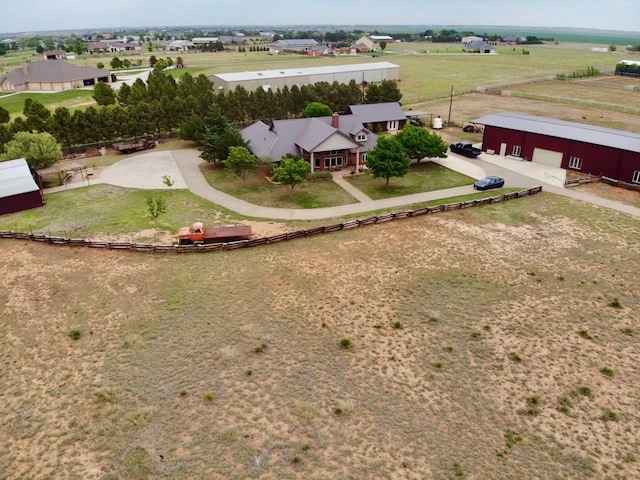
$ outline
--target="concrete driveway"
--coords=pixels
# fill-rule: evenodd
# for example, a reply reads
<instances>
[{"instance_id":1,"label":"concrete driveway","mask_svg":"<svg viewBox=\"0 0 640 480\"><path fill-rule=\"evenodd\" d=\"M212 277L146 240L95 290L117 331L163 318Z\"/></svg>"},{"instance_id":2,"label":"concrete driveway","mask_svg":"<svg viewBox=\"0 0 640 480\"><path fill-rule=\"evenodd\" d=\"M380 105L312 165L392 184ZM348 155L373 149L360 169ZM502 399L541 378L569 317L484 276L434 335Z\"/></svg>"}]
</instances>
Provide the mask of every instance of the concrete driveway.
<instances>
[{"instance_id":1,"label":"concrete driveway","mask_svg":"<svg viewBox=\"0 0 640 480\"><path fill-rule=\"evenodd\" d=\"M154 151L124 159L112 165L101 172L99 182L124 187L142 189L166 189L170 188L163 182L163 176L168 175L174 182L172 189L184 189L188 188L178 167L171 151Z\"/></svg>"}]
</instances>

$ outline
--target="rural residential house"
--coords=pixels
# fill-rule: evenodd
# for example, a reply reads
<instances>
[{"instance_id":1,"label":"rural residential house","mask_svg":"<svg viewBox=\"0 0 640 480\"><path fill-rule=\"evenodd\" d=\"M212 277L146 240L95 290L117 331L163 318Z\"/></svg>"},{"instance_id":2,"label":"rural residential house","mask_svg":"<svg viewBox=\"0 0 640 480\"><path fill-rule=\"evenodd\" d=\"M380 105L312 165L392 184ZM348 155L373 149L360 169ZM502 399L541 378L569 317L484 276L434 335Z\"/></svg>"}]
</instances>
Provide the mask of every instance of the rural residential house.
<instances>
[{"instance_id":1,"label":"rural residential house","mask_svg":"<svg viewBox=\"0 0 640 480\"><path fill-rule=\"evenodd\" d=\"M104 41L91 42L87 42L87 49L89 53L104 52L114 53L123 52L131 52L140 51L141 47L139 43L135 42L124 42L120 41L102 40Z\"/></svg>"},{"instance_id":2,"label":"rural residential house","mask_svg":"<svg viewBox=\"0 0 640 480\"><path fill-rule=\"evenodd\" d=\"M273 42L268 49L270 54L299 53L305 53L310 49L318 46L318 41L311 39L283 39Z\"/></svg>"},{"instance_id":3,"label":"rural residential house","mask_svg":"<svg viewBox=\"0 0 640 480\"><path fill-rule=\"evenodd\" d=\"M342 115L336 113L331 116L281 120L275 120L271 126L259 121L241 131L243 139L248 142L249 148L257 157L268 157L277 162L288 153L301 157L309 162L311 172L317 171L338 170L347 167L359 170L366 162L366 155L377 143L377 135L371 130L386 131L402 128L408 119L396 101L372 105L353 105L349 107L349 113Z\"/></svg>"},{"instance_id":4,"label":"rural residential house","mask_svg":"<svg viewBox=\"0 0 640 480\"><path fill-rule=\"evenodd\" d=\"M38 207L44 205L44 200L40 189L36 183L32 175L26 160L24 158L0 162L0 215L17 212Z\"/></svg>"},{"instance_id":5,"label":"rural residential house","mask_svg":"<svg viewBox=\"0 0 640 480\"><path fill-rule=\"evenodd\" d=\"M462 37L461 42L464 45L475 42L482 42L483 40L483 38L476 36L464 36L466 37Z\"/></svg>"},{"instance_id":6,"label":"rural residential house","mask_svg":"<svg viewBox=\"0 0 640 480\"><path fill-rule=\"evenodd\" d=\"M60 91L91 86L101 82L111 82L110 71L87 66L80 66L69 63L63 60L53 61L44 61L23 62L21 66L0 77L0 91L9 92L38 91Z\"/></svg>"},{"instance_id":7,"label":"rural residential house","mask_svg":"<svg viewBox=\"0 0 640 480\"><path fill-rule=\"evenodd\" d=\"M377 144L377 136L365 127L357 115L340 115L336 113L329 117L302 118L298 119L275 120L271 126L259 121L241 131L243 139L249 143L249 149L258 157L269 157L277 163L287 154L298 155L310 163L310 172L342 169L346 167L361 168L366 161L366 153Z\"/></svg>"},{"instance_id":8,"label":"rural residential house","mask_svg":"<svg viewBox=\"0 0 640 480\"><path fill-rule=\"evenodd\" d=\"M518 35L508 35L503 37L503 42L513 44L521 43L526 41L526 38Z\"/></svg>"},{"instance_id":9,"label":"rural residential house","mask_svg":"<svg viewBox=\"0 0 640 480\"><path fill-rule=\"evenodd\" d=\"M52 50L50 51L44 51L43 54L44 60L57 60L66 59L67 57L66 52L63 50Z\"/></svg>"},{"instance_id":10,"label":"rural residential house","mask_svg":"<svg viewBox=\"0 0 640 480\"><path fill-rule=\"evenodd\" d=\"M640 134L578 123L514 113L498 113L484 116L471 122L485 126L482 145L482 149L489 153L498 153L503 156L508 155L547 165L581 172L587 174L604 176L625 182L640 185Z\"/></svg>"},{"instance_id":11,"label":"rural residential house","mask_svg":"<svg viewBox=\"0 0 640 480\"><path fill-rule=\"evenodd\" d=\"M467 53L496 54L496 47L487 43L483 41L476 41L464 44L463 43L463 48Z\"/></svg>"},{"instance_id":12,"label":"rural residential house","mask_svg":"<svg viewBox=\"0 0 640 480\"><path fill-rule=\"evenodd\" d=\"M378 50L380 42L383 41L388 43L394 41L393 37L385 35L364 35L351 44L356 47L358 53L364 53L372 51Z\"/></svg>"}]
</instances>

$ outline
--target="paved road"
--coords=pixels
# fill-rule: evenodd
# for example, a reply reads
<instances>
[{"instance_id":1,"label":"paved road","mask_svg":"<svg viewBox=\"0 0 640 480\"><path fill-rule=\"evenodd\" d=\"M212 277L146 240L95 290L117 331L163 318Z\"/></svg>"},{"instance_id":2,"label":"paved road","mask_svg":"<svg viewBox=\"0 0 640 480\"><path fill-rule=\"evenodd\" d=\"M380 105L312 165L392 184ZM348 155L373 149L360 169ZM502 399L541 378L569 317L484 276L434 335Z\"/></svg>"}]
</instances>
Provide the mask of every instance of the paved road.
<instances>
[{"instance_id":1,"label":"paved road","mask_svg":"<svg viewBox=\"0 0 640 480\"><path fill-rule=\"evenodd\" d=\"M195 194L223 207L249 217L289 220L310 220L331 218L363 213L474 193L471 185L380 200L373 200L340 178L333 178L357 199L358 203L333 207L312 209L289 209L266 207L252 204L214 189L206 181L199 168L202 162L196 149L150 152L124 159L101 172L99 177L91 180L91 184L106 183L130 188L149 189L169 188L162 182L162 175L170 175L175 183L172 188L187 188ZM475 178L481 178L488 175L495 175L505 178L506 186L528 188L541 185L543 190L622 212L640 218L640 209L635 207L559 186L564 180L564 170L506 159L497 155L482 154L478 159L470 160L451 153L446 159L434 159L437 163ZM45 193L71 188L86 186L87 181L47 190Z\"/></svg>"}]
</instances>

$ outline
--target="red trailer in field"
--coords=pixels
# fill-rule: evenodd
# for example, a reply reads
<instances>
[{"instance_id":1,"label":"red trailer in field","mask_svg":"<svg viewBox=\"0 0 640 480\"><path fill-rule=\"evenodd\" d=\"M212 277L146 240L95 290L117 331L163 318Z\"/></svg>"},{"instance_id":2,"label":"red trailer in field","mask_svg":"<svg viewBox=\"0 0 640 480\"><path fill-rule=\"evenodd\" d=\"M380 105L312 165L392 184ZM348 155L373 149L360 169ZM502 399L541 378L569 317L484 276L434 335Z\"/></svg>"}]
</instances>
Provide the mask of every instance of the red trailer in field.
<instances>
[{"instance_id":1,"label":"red trailer in field","mask_svg":"<svg viewBox=\"0 0 640 480\"><path fill-rule=\"evenodd\" d=\"M208 243L240 240L249 239L252 234L251 226L247 225L241 225L217 227L204 227L203 222L196 222L189 227L183 227L179 229L178 237L180 245L187 245Z\"/></svg>"}]
</instances>

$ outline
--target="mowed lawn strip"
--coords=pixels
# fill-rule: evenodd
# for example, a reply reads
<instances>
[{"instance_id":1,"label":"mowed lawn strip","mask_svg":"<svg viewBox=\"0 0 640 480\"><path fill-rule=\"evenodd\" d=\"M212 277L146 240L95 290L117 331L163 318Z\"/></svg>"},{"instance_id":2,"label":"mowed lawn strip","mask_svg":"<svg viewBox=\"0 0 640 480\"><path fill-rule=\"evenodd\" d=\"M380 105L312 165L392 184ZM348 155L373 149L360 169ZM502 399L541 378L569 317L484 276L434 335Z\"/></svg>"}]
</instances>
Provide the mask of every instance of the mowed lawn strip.
<instances>
[{"instance_id":1,"label":"mowed lawn strip","mask_svg":"<svg viewBox=\"0 0 640 480\"><path fill-rule=\"evenodd\" d=\"M347 181L370 197L375 200L395 197L450 188L472 184L474 179L429 161L412 165L408 174L403 177L392 177L387 188L385 178L375 178L369 171L362 175L344 177Z\"/></svg>"},{"instance_id":2,"label":"mowed lawn strip","mask_svg":"<svg viewBox=\"0 0 640 480\"><path fill-rule=\"evenodd\" d=\"M0 217L0 230L41 233L74 238L83 238L96 234L109 235L135 234L141 231L157 229L168 232L177 232L179 227L189 225L195 221L203 221L207 225L222 225L229 222L229 217L240 218L185 190L161 190L153 191L137 190L101 184L45 195L46 206ZM147 197L162 198L166 205L166 213L154 221L148 214Z\"/></svg>"},{"instance_id":3,"label":"mowed lawn strip","mask_svg":"<svg viewBox=\"0 0 640 480\"><path fill-rule=\"evenodd\" d=\"M260 172L251 172L247 174L246 182L243 186L241 177L219 165L204 164L200 169L210 185L223 192L253 204L269 207L284 208L321 208L356 203L355 199L343 189L330 179L307 181L295 186L292 200L290 196L291 186L272 183Z\"/></svg>"}]
</instances>

